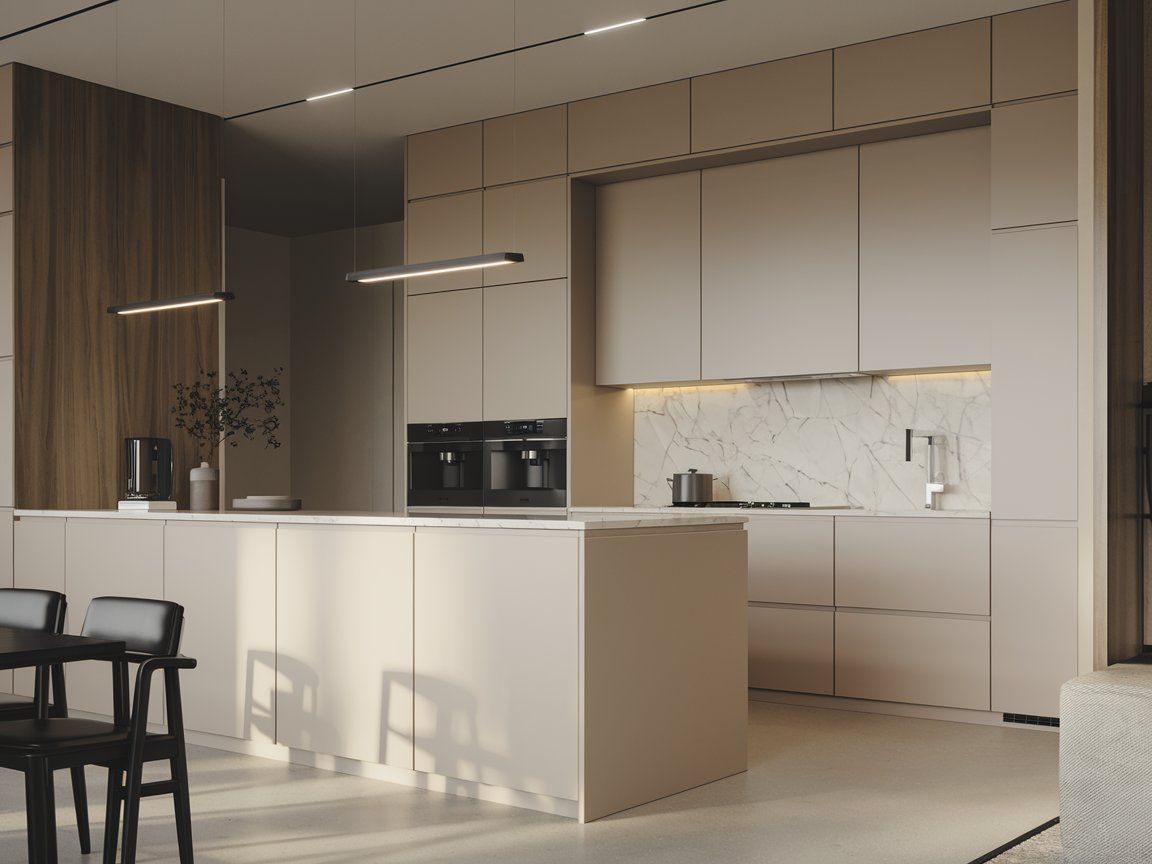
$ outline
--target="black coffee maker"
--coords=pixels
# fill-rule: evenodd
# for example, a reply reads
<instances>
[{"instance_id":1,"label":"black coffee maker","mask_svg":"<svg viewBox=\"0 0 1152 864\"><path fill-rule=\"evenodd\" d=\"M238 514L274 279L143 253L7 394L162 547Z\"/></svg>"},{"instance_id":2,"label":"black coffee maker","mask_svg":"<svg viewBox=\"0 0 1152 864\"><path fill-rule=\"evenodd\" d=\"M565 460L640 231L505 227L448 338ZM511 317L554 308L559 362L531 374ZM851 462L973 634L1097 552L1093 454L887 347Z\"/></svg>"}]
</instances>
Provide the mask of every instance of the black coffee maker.
<instances>
[{"instance_id":1,"label":"black coffee maker","mask_svg":"<svg viewBox=\"0 0 1152 864\"><path fill-rule=\"evenodd\" d=\"M125 474L123 492L123 500L137 500L160 501L170 500L172 496L173 464L172 442L168 439L147 437L124 438Z\"/></svg>"}]
</instances>

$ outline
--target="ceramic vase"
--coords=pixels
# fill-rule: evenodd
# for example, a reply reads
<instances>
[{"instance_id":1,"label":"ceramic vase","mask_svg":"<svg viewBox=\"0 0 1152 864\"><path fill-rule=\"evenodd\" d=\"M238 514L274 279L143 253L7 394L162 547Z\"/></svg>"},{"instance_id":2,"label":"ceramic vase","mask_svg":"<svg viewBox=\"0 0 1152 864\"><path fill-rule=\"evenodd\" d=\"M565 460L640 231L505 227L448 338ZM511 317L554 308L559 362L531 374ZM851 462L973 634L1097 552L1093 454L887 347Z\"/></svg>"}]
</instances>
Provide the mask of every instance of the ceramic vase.
<instances>
[{"instance_id":1,"label":"ceramic vase","mask_svg":"<svg viewBox=\"0 0 1152 864\"><path fill-rule=\"evenodd\" d=\"M202 462L199 467L190 470L190 511L210 512L219 510L219 469L210 467L207 462Z\"/></svg>"}]
</instances>

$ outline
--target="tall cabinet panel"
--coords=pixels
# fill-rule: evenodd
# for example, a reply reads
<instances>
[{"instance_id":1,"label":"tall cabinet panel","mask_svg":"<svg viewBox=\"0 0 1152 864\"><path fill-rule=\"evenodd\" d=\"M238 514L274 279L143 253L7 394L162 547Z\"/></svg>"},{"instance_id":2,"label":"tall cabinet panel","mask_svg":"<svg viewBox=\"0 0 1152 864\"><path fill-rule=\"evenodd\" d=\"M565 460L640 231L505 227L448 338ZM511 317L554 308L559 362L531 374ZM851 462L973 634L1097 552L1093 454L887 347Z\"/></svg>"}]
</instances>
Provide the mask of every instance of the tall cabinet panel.
<instances>
[{"instance_id":1,"label":"tall cabinet panel","mask_svg":"<svg viewBox=\"0 0 1152 864\"><path fill-rule=\"evenodd\" d=\"M750 377L851 372L858 369L858 149L847 148L707 170L702 173L701 330L701 377L706 380Z\"/></svg>"},{"instance_id":2,"label":"tall cabinet panel","mask_svg":"<svg viewBox=\"0 0 1152 864\"><path fill-rule=\"evenodd\" d=\"M483 413L483 288L417 295L409 298L407 308L407 399L408 423L417 423L481 420Z\"/></svg>"},{"instance_id":3,"label":"tall cabinet panel","mask_svg":"<svg viewBox=\"0 0 1152 864\"><path fill-rule=\"evenodd\" d=\"M866 371L909 370L937 367L978 367L990 363L989 314L990 149L988 128L981 127L861 146L860 176L860 369Z\"/></svg>"},{"instance_id":4,"label":"tall cabinet panel","mask_svg":"<svg viewBox=\"0 0 1152 864\"><path fill-rule=\"evenodd\" d=\"M11 509L0 509L0 588L14 588L13 561L13 543L14 517ZM14 679L12 670L0 671L0 693L12 693Z\"/></svg>"},{"instance_id":5,"label":"tall cabinet panel","mask_svg":"<svg viewBox=\"0 0 1152 864\"><path fill-rule=\"evenodd\" d=\"M484 204L482 192L477 191L413 202L408 205L406 221L406 261L411 264L480 255L483 251ZM425 276L412 280L406 288L409 295L481 286L483 282L483 270L475 269L453 273Z\"/></svg>"},{"instance_id":6,"label":"tall cabinet panel","mask_svg":"<svg viewBox=\"0 0 1152 864\"><path fill-rule=\"evenodd\" d=\"M483 418L493 420L566 417L568 404L567 321L568 292L566 279L487 287L484 291L483 329Z\"/></svg>"},{"instance_id":7,"label":"tall cabinet panel","mask_svg":"<svg viewBox=\"0 0 1152 864\"><path fill-rule=\"evenodd\" d=\"M1014 227L1077 220L1077 100L1074 95L1026 102L994 109L992 116L992 228Z\"/></svg>"},{"instance_id":8,"label":"tall cabinet panel","mask_svg":"<svg viewBox=\"0 0 1152 864\"><path fill-rule=\"evenodd\" d=\"M484 285L493 285L561 278L567 274L567 178L553 178L531 182L515 184L484 190L484 205L483 248L486 253L503 252L521 252L526 259L520 263L483 270Z\"/></svg>"},{"instance_id":9,"label":"tall cabinet panel","mask_svg":"<svg viewBox=\"0 0 1152 864\"><path fill-rule=\"evenodd\" d=\"M600 186L596 195L596 288L597 384L622 385L656 382L699 380L701 371L700 342L701 289L700 274L700 172L690 172Z\"/></svg>"},{"instance_id":10,"label":"tall cabinet panel","mask_svg":"<svg viewBox=\"0 0 1152 864\"><path fill-rule=\"evenodd\" d=\"M1075 225L994 233L992 241L994 285L991 319L994 327L993 355L996 395L992 473L996 517L1003 519L1077 519L1077 230Z\"/></svg>"}]
</instances>

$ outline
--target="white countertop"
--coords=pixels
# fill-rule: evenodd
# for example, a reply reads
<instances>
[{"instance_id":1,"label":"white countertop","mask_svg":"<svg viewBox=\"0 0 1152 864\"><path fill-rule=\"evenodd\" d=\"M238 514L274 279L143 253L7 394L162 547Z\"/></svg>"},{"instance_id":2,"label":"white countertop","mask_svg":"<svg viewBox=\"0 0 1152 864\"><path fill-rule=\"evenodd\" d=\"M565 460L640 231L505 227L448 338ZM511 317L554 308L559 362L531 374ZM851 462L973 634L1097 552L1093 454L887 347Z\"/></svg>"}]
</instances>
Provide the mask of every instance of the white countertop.
<instances>
[{"instance_id":1,"label":"white countertop","mask_svg":"<svg viewBox=\"0 0 1152 864\"><path fill-rule=\"evenodd\" d=\"M702 513L725 514L737 514L749 517L823 516L850 517L927 518L967 518L990 519L992 515L987 511L963 510L932 510L924 508L916 510L887 511L853 508L842 505L814 505L807 508L721 508L717 507L701 508L665 506L657 507L573 508L570 513L581 514L659 515L682 518Z\"/></svg>"},{"instance_id":2,"label":"white countertop","mask_svg":"<svg viewBox=\"0 0 1152 864\"><path fill-rule=\"evenodd\" d=\"M157 511L79 510L30 510L16 509L14 515L20 517L135 519L169 521L240 522L270 522L286 524L355 525L443 528L493 528L590 531L599 530L639 530L672 527L677 528L743 524L748 520L736 511L679 513L671 515L659 510L630 512L626 510L570 513L561 510L554 516L535 515L453 516L408 515L396 513L349 512L327 513L305 511L285 512L195 512L180 510Z\"/></svg>"}]
</instances>

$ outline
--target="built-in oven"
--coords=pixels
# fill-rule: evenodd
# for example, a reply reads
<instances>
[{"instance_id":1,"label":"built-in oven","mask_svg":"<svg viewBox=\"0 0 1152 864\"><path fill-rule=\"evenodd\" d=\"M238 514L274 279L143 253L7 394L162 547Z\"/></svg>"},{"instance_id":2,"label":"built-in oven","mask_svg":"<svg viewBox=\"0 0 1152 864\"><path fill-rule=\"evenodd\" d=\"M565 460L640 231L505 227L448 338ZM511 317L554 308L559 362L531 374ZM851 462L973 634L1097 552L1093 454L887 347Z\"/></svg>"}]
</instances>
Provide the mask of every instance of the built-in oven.
<instances>
[{"instance_id":1,"label":"built-in oven","mask_svg":"<svg viewBox=\"0 0 1152 864\"><path fill-rule=\"evenodd\" d=\"M413 509L479 507L483 506L484 488L484 470L483 424L479 422L409 424L408 429L408 507Z\"/></svg>"},{"instance_id":2,"label":"built-in oven","mask_svg":"<svg viewBox=\"0 0 1152 864\"><path fill-rule=\"evenodd\" d=\"M509 508L562 507L567 506L567 424L565 419L489 421L484 424L484 507Z\"/></svg>"}]
</instances>

